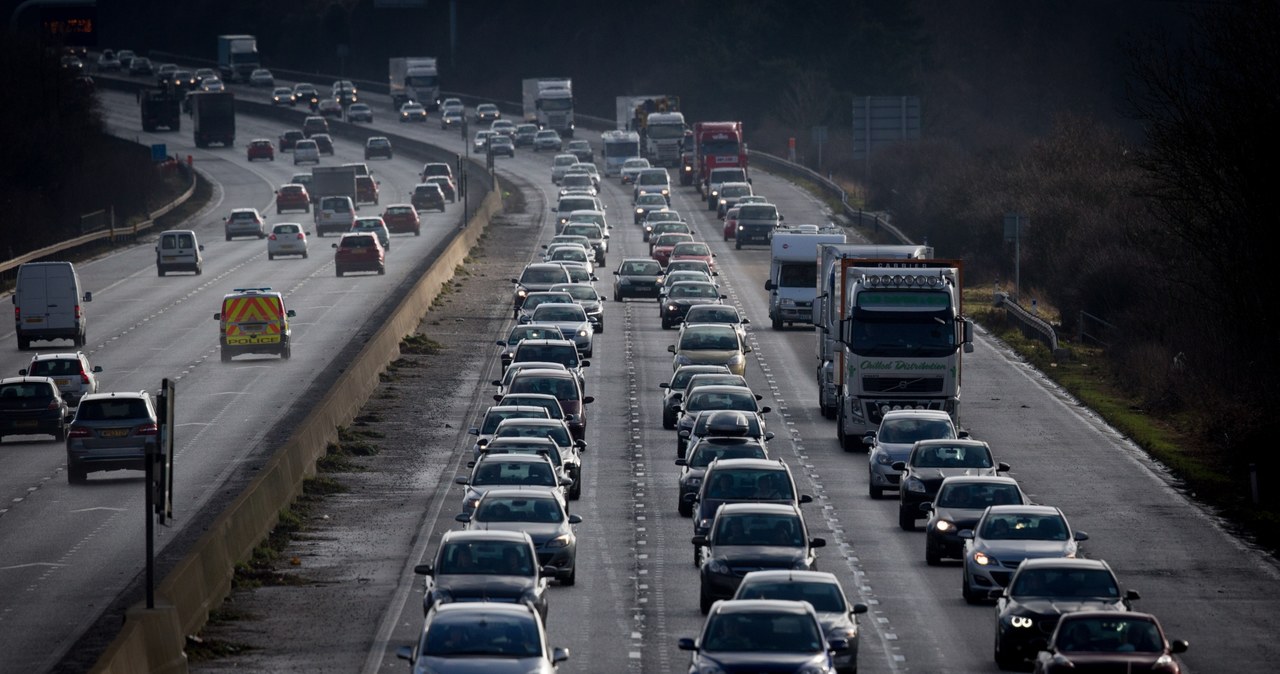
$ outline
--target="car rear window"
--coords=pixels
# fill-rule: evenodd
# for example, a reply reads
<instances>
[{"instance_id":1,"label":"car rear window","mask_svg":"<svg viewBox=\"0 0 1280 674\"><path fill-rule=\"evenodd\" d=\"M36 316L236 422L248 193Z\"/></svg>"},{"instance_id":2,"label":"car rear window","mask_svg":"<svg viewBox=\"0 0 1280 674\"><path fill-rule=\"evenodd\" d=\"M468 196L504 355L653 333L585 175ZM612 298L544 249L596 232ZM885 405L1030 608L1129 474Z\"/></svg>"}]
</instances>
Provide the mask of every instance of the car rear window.
<instances>
[{"instance_id":1,"label":"car rear window","mask_svg":"<svg viewBox=\"0 0 1280 674\"><path fill-rule=\"evenodd\" d=\"M90 421L133 420L143 418L149 418L150 414L145 403L137 399L104 399L98 400L82 401L77 414L77 420Z\"/></svg>"},{"instance_id":2,"label":"car rear window","mask_svg":"<svg viewBox=\"0 0 1280 674\"><path fill-rule=\"evenodd\" d=\"M47 360L34 361L29 370L31 376L45 376L76 375L82 373L82 368L79 359L51 359Z\"/></svg>"},{"instance_id":3,"label":"car rear window","mask_svg":"<svg viewBox=\"0 0 1280 674\"><path fill-rule=\"evenodd\" d=\"M344 248L369 248L374 247L374 236L347 236L343 238L341 245Z\"/></svg>"},{"instance_id":4,"label":"car rear window","mask_svg":"<svg viewBox=\"0 0 1280 674\"><path fill-rule=\"evenodd\" d=\"M25 382L0 385L0 398L7 399L47 399L53 397L53 387L45 382Z\"/></svg>"}]
</instances>

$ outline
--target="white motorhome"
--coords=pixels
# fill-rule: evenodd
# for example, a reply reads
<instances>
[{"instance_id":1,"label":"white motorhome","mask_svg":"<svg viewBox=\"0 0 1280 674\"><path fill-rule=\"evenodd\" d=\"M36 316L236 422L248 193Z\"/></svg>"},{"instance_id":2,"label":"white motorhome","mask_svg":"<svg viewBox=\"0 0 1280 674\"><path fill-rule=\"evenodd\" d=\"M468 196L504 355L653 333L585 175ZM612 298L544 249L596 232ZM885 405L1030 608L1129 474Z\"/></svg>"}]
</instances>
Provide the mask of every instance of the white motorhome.
<instances>
[{"instance_id":1,"label":"white motorhome","mask_svg":"<svg viewBox=\"0 0 1280 674\"><path fill-rule=\"evenodd\" d=\"M71 262L34 262L21 265L18 270L16 286L12 299L15 309L15 326L19 350L28 350L33 340L70 339L75 346L84 346L86 338L86 319L80 303L92 301L92 293L82 293L80 282Z\"/></svg>"},{"instance_id":2,"label":"white motorhome","mask_svg":"<svg viewBox=\"0 0 1280 674\"><path fill-rule=\"evenodd\" d=\"M774 330L797 323L812 324L813 320L812 302L818 293L817 252L819 244L845 244L846 238L844 230L834 224L823 227L815 225L792 225L774 229L771 240L771 256L769 277L764 286L769 293L769 314Z\"/></svg>"}]
</instances>

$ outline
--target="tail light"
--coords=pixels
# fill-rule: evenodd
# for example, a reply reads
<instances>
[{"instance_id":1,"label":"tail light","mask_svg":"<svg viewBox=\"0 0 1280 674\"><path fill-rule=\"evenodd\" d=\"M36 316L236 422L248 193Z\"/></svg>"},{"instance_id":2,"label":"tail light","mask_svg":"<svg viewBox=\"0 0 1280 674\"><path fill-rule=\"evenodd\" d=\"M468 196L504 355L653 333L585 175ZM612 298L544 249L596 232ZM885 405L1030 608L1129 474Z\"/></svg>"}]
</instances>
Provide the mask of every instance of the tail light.
<instances>
[{"instance_id":1,"label":"tail light","mask_svg":"<svg viewBox=\"0 0 1280 674\"><path fill-rule=\"evenodd\" d=\"M48 405L46 409L51 411L56 410L60 408L59 400L53 398Z\"/></svg>"},{"instance_id":2,"label":"tail light","mask_svg":"<svg viewBox=\"0 0 1280 674\"><path fill-rule=\"evenodd\" d=\"M15 322L21 322L21 311L19 306L14 306L14 312Z\"/></svg>"},{"instance_id":3,"label":"tail light","mask_svg":"<svg viewBox=\"0 0 1280 674\"><path fill-rule=\"evenodd\" d=\"M80 373L82 384L88 385L90 383L90 379L87 373L82 370Z\"/></svg>"},{"instance_id":4,"label":"tail light","mask_svg":"<svg viewBox=\"0 0 1280 674\"><path fill-rule=\"evenodd\" d=\"M77 303L74 307L74 316L77 321L81 318L81 307Z\"/></svg>"},{"instance_id":5,"label":"tail light","mask_svg":"<svg viewBox=\"0 0 1280 674\"><path fill-rule=\"evenodd\" d=\"M298 234L297 232L296 238L299 240L303 240L305 237L303 233L299 232Z\"/></svg>"},{"instance_id":6,"label":"tail light","mask_svg":"<svg viewBox=\"0 0 1280 674\"><path fill-rule=\"evenodd\" d=\"M68 438L88 438L92 436L90 429L82 427L72 427L69 431L67 435Z\"/></svg>"},{"instance_id":7,"label":"tail light","mask_svg":"<svg viewBox=\"0 0 1280 674\"><path fill-rule=\"evenodd\" d=\"M148 423L137 427L136 432L137 435L149 436L158 435L158 426L154 423Z\"/></svg>"},{"instance_id":8,"label":"tail light","mask_svg":"<svg viewBox=\"0 0 1280 674\"><path fill-rule=\"evenodd\" d=\"M273 241L277 240L277 236L274 233L269 236L269 240Z\"/></svg>"}]
</instances>

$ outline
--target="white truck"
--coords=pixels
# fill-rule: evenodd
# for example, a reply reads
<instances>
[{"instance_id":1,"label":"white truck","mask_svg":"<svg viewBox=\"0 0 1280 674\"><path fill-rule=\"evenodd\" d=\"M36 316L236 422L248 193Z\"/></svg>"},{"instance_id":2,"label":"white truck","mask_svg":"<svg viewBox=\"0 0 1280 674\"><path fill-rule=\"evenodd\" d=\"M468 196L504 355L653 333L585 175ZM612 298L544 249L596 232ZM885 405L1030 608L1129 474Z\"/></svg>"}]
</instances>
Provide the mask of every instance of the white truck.
<instances>
[{"instance_id":1,"label":"white truck","mask_svg":"<svg viewBox=\"0 0 1280 674\"><path fill-rule=\"evenodd\" d=\"M846 238L844 230L838 226L793 225L774 229L771 240L771 253L769 277L764 286L769 293L769 314L773 328L777 329L800 322L812 325L813 317L812 303L818 293L817 251L819 244L845 244Z\"/></svg>"},{"instance_id":2,"label":"white truck","mask_svg":"<svg viewBox=\"0 0 1280 674\"><path fill-rule=\"evenodd\" d=\"M645 137L645 155L654 166L677 167L680 163L683 141L687 128L683 114L677 112L653 113L648 116Z\"/></svg>"},{"instance_id":3,"label":"white truck","mask_svg":"<svg viewBox=\"0 0 1280 674\"><path fill-rule=\"evenodd\" d=\"M398 57L389 59L389 89L394 110L398 112L403 104L410 101L418 102L430 110L438 110L441 100L439 77L436 57Z\"/></svg>"},{"instance_id":4,"label":"white truck","mask_svg":"<svg viewBox=\"0 0 1280 674\"><path fill-rule=\"evenodd\" d=\"M356 168L351 166L317 166L312 169L312 181L308 189L311 195L317 202L322 198L328 196L346 196L351 198L353 204L357 202L356 173Z\"/></svg>"},{"instance_id":5,"label":"white truck","mask_svg":"<svg viewBox=\"0 0 1280 674\"><path fill-rule=\"evenodd\" d=\"M885 412L900 409L924 409L945 411L958 423L961 397L962 352L972 352L973 326L963 315L961 297L962 272L959 260L918 259L912 260L870 260L850 259L840 262L843 290L840 305L843 311L839 321L840 353L836 365L842 376L837 403L837 436L845 452L862 448L864 434L876 430Z\"/></svg>"},{"instance_id":6,"label":"white truck","mask_svg":"<svg viewBox=\"0 0 1280 674\"><path fill-rule=\"evenodd\" d=\"M626 160L640 156L640 135L634 131L610 130L601 133L603 149L605 175L611 177L620 175L622 166Z\"/></svg>"},{"instance_id":7,"label":"white truck","mask_svg":"<svg viewBox=\"0 0 1280 674\"><path fill-rule=\"evenodd\" d=\"M819 244L816 251L818 294L814 299L812 321L816 327L817 347L816 379L819 392L819 403L823 416L833 420L837 417L839 389L843 384L843 367L837 367L837 361L843 363L843 353L840 348L840 320L843 315L842 303L831 299L843 297L843 269L850 261L865 260L901 260L933 258L932 247L912 245Z\"/></svg>"},{"instance_id":8,"label":"white truck","mask_svg":"<svg viewBox=\"0 0 1280 674\"><path fill-rule=\"evenodd\" d=\"M573 137L575 128L572 80L568 78L531 78L522 80L522 105L524 118L527 122L536 123L540 128L556 130L562 137Z\"/></svg>"}]
</instances>

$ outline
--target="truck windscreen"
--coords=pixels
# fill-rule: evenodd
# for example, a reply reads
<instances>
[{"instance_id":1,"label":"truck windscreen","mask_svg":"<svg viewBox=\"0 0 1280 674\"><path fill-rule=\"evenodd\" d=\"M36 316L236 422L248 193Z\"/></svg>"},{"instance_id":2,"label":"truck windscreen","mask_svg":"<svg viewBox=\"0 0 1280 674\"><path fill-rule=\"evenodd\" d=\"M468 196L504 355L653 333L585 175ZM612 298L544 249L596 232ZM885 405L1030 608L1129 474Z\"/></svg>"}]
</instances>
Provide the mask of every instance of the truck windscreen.
<instances>
[{"instance_id":1,"label":"truck windscreen","mask_svg":"<svg viewBox=\"0 0 1280 674\"><path fill-rule=\"evenodd\" d=\"M571 98L550 98L541 100L541 109L545 111L568 111L573 109L573 103Z\"/></svg>"},{"instance_id":2,"label":"truck windscreen","mask_svg":"<svg viewBox=\"0 0 1280 674\"><path fill-rule=\"evenodd\" d=\"M604 146L604 152L606 157L618 157L627 158L636 157L640 155L638 142L634 141L628 142L606 142Z\"/></svg>"},{"instance_id":3,"label":"truck windscreen","mask_svg":"<svg viewBox=\"0 0 1280 674\"><path fill-rule=\"evenodd\" d=\"M650 124L647 128L647 134L650 139L658 140L679 139L683 138L684 132L683 126L678 124L672 125L658 125Z\"/></svg>"},{"instance_id":4,"label":"truck windscreen","mask_svg":"<svg viewBox=\"0 0 1280 674\"><path fill-rule=\"evenodd\" d=\"M739 144L734 141L709 141L703 143L701 147L702 154L705 156L718 155L739 155Z\"/></svg>"},{"instance_id":5,"label":"truck windscreen","mask_svg":"<svg viewBox=\"0 0 1280 674\"><path fill-rule=\"evenodd\" d=\"M438 85L438 76L432 75L419 75L406 78L406 85L414 87L434 87Z\"/></svg>"},{"instance_id":6,"label":"truck windscreen","mask_svg":"<svg viewBox=\"0 0 1280 674\"><path fill-rule=\"evenodd\" d=\"M892 312L869 312L858 309L851 321L849 340L852 351L860 356L890 357L895 356L940 357L953 353L958 347L954 325L949 311L912 313Z\"/></svg>"}]
</instances>

